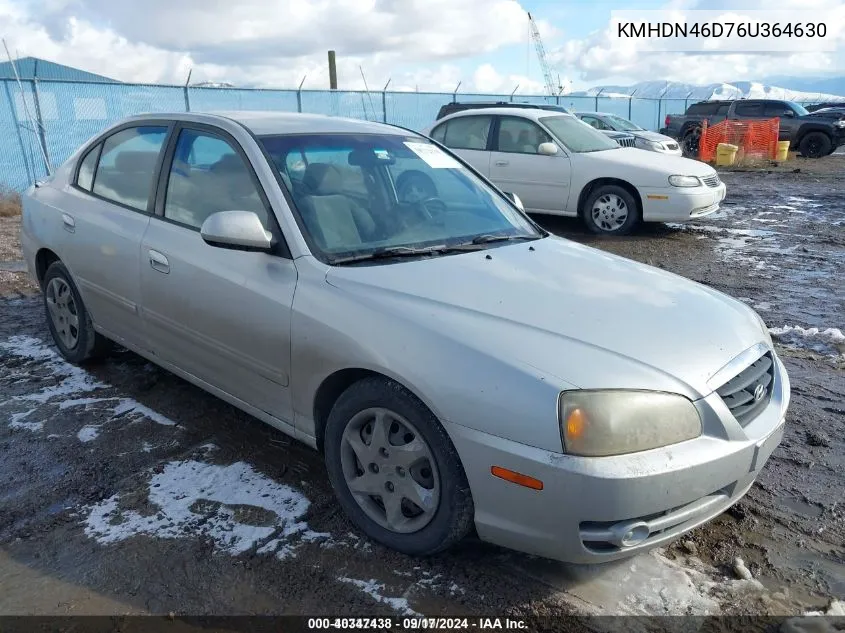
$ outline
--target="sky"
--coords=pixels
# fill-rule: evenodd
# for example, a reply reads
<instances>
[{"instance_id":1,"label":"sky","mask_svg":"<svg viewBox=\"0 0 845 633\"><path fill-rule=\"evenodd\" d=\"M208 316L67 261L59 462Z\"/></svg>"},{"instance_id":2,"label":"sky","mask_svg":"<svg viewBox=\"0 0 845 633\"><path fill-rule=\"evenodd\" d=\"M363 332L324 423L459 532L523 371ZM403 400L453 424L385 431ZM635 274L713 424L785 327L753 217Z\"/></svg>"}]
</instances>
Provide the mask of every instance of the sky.
<instances>
[{"instance_id":1,"label":"sky","mask_svg":"<svg viewBox=\"0 0 845 633\"><path fill-rule=\"evenodd\" d=\"M616 40L609 36L611 10L625 9L692 8L805 9L809 19L824 19L829 25L845 23L845 0L424 0L0 0L0 33L14 55L41 57L121 80L184 84L191 69L191 82L227 82L238 86L285 87L328 88L327 49L337 50L339 88L360 89L380 90L390 80L390 89L451 92L460 84L460 93L481 92L539 94L543 92L543 75L529 35L527 10L537 22L553 71L566 86L576 91L597 85L624 85L655 79L701 84L765 78L772 75L806 77L845 75L845 31L838 33L839 50L827 53L705 55L649 52L647 43Z\"/></svg>"}]
</instances>

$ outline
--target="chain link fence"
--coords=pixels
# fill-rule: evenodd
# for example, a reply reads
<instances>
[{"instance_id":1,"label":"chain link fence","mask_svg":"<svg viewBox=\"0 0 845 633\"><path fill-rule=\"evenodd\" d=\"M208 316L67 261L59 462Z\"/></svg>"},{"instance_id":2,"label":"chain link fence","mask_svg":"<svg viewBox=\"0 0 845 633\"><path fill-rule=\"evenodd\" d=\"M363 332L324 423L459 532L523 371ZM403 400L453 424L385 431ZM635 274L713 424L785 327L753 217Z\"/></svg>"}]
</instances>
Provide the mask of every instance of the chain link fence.
<instances>
[{"instance_id":1,"label":"chain link fence","mask_svg":"<svg viewBox=\"0 0 845 633\"><path fill-rule=\"evenodd\" d=\"M73 81L34 80L15 81L2 79L0 83L0 188L21 191L62 163L84 142L113 123L127 116L153 112L260 110L313 113L379 121L419 130L433 122L441 106L452 101L509 101L533 104L556 104L578 111L597 111L614 113L650 130L660 129L666 114L683 114L690 101L685 99L648 99L633 97L572 96L566 95L556 97L494 94L288 90L219 88Z\"/></svg>"}]
</instances>

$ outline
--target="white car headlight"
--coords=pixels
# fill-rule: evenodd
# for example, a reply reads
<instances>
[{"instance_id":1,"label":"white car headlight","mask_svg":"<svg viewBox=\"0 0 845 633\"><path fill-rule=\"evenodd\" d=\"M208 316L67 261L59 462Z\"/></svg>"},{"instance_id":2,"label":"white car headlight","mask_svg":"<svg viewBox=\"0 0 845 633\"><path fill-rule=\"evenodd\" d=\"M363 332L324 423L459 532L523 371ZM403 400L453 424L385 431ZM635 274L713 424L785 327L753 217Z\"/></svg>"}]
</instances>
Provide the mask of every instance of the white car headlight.
<instances>
[{"instance_id":1,"label":"white car headlight","mask_svg":"<svg viewBox=\"0 0 845 633\"><path fill-rule=\"evenodd\" d=\"M650 141L641 137L635 137L635 147L643 149L655 151L663 149L662 144L655 142Z\"/></svg>"},{"instance_id":2,"label":"white car headlight","mask_svg":"<svg viewBox=\"0 0 845 633\"><path fill-rule=\"evenodd\" d=\"M835 126L845 128L845 119L842 119L835 122L834 123Z\"/></svg>"},{"instance_id":3,"label":"white car headlight","mask_svg":"<svg viewBox=\"0 0 845 633\"><path fill-rule=\"evenodd\" d=\"M670 185L678 187L697 187L701 185L701 181L696 176L675 175L671 175L668 179Z\"/></svg>"},{"instance_id":4,"label":"white car headlight","mask_svg":"<svg viewBox=\"0 0 845 633\"><path fill-rule=\"evenodd\" d=\"M637 452L669 445L698 437L701 433L701 421L698 411L689 399L677 394L651 391L617 390L574 390L561 393L559 401L559 416L564 448L568 454L594 457L616 455Z\"/></svg>"},{"instance_id":5,"label":"white car headlight","mask_svg":"<svg viewBox=\"0 0 845 633\"><path fill-rule=\"evenodd\" d=\"M771 349L773 346L773 342L768 328L766 324L760 315L756 311L752 310L761 327L764 337L765 341Z\"/></svg>"}]
</instances>

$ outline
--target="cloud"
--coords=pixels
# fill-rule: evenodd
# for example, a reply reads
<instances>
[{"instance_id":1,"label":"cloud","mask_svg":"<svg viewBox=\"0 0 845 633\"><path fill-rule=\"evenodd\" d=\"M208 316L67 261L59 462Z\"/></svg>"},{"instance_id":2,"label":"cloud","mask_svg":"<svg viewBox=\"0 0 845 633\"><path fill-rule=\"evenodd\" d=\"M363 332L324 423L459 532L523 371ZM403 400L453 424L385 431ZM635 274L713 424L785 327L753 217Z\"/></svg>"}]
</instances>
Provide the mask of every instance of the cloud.
<instances>
[{"instance_id":1,"label":"cloud","mask_svg":"<svg viewBox=\"0 0 845 633\"><path fill-rule=\"evenodd\" d=\"M491 52L508 45L526 41L527 15L517 0L313 0L307 3L300 0L148 0L142 3L107 0L47 0L34 4L0 0L0 21L13 49L129 81L183 81L189 67L194 67L194 79L266 86L296 85L307 73L310 85L327 84L326 49L337 50L341 87L361 87L359 66L363 66L369 80L382 85L390 78L407 88L426 81L425 89L439 88L445 82L454 88L453 60Z\"/></svg>"}]
</instances>

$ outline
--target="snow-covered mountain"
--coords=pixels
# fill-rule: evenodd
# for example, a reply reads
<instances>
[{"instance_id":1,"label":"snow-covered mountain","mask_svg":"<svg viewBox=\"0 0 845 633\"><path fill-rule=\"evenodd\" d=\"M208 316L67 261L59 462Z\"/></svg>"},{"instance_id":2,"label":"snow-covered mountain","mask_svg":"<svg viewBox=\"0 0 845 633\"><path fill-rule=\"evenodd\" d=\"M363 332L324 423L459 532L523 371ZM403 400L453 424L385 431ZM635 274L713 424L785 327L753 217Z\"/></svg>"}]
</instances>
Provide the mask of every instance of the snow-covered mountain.
<instances>
[{"instance_id":1,"label":"snow-covered mountain","mask_svg":"<svg viewBox=\"0 0 845 633\"><path fill-rule=\"evenodd\" d=\"M572 95L596 96L600 93L604 96L633 96L641 98L653 98L701 100L722 99L763 98L790 100L800 102L815 102L840 101L845 102L845 96L839 95L794 90L755 82L716 83L704 85L698 85L679 82L657 81L646 81L627 86L619 86L615 85L597 86L581 92L573 92Z\"/></svg>"}]
</instances>

